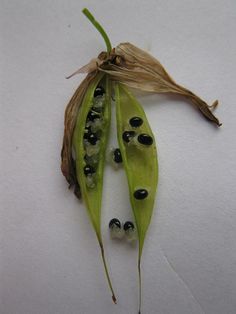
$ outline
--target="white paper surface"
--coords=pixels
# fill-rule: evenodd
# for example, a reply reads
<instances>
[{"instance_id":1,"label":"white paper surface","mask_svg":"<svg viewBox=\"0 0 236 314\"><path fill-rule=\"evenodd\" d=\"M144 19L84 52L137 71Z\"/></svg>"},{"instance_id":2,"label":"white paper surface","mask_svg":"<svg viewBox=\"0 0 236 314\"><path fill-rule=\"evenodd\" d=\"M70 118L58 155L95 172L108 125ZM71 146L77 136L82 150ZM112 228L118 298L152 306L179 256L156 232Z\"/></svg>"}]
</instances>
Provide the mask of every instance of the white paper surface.
<instances>
[{"instance_id":1,"label":"white paper surface","mask_svg":"<svg viewBox=\"0 0 236 314\"><path fill-rule=\"evenodd\" d=\"M60 171L60 152L63 133L64 108L83 77L77 76L67 81L65 77L87 62L105 48L101 37L81 12L86 5L106 29L114 46L121 42L129 41L141 48L149 50L152 55L158 58L177 82L191 89L211 104L217 98L220 104L215 114L224 125L219 129L207 122L191 105L176 97L150 96L140 98L150 121L158 146L160 174L158 193L152 222L147 236L142 260L143 278L143 314L236 314L236 146L236 96L236 47L235 40L236 18L236 4L235 0L129 1L15 1L0 0L1 125L1 310L1 314L118 314L137 313L138 301L138 287L136 264L138 248L132 248L124 242L116 243L109 239L108 223L111 218L117 217L124 222L132 217L126 180L123 170L114 173L110 166L106 166L102 215L102 226L108 263L118 301L117 305L112 304L103 269L96 239L83 205L75 199ZM114 128L109 146L116 145L116 136Z\"/></svg>"}]
</instances>

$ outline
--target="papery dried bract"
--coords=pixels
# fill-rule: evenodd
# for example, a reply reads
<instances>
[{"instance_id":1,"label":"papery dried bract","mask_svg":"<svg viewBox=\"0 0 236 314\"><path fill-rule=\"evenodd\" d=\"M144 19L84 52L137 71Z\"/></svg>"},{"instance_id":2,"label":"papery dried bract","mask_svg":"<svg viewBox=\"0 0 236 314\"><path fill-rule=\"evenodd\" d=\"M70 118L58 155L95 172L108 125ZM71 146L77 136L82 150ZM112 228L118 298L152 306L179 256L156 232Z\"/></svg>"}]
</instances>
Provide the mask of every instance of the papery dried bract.
<instances>
[{"instance_id":1,"label":"papery dried bract","mask_svg":"<svg viewBox=\"0 0 236 314\"><path fill-rule=\"evenodd\" d=\"M188 99L199 109L206 118L219 126L221 125L218 119L213 114L210 108L214 108L218 103L216 100L211 107L200 98L189 90L177 84L166 71L159 61L146 52L135 46L129 43L120 43L115 49L114 54L119 57L118 62L101 64L99 69L109 74L113 80L118 81L130 87L147 92L162 93L169 93L181 95Z\"/></svg>"}]
</instances>

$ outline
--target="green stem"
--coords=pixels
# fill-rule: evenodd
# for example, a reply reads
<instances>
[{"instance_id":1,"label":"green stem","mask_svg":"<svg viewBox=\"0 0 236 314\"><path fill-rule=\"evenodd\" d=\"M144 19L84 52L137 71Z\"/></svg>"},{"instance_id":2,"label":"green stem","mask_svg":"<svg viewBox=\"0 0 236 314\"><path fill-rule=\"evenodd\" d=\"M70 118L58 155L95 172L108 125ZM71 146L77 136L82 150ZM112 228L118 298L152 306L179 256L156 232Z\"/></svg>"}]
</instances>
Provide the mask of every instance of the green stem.
<instances>
[{"instance_id":1,"label":"green stem","mask_svg":"<svg viewBox=\"0 0 236 314\"><path fill-rule=\"evenodd\" d=\"M85 16L86 16L99 32L102 36L105 42L107 48L107 52L110 53L112 49L111 43L105 31L101 25L96 21L94 17L87 8L84 8L82 11Z\"/></svg>"},{"instance_id":2,"label":"green stem","mask_svg":"<svg viewBox=\"0 0 236 314\"><path fill-rule=\"evenodd\" d=\"M108 284L112 293L112 299L115 304L117 303L116 297L112 286L108 271L105 258L104 250L103 246L101 242L99 242L101 250L101 254L104 267L106 275L108 282Z\"/></svg>"},{"instance_id":3,"label":"green stem","mask_svg":"<svg viewBox=\"0 0 236 314\"><path fill-rule=\"evenodd\" d=\"M142 301L141 303L142 295L142 290L141 286L142 288L141 277L141 260L140 256L138 262L138 266L139 282L139 310L138 314L141 314L141 307Z\"/></svg>"}]
</instances>

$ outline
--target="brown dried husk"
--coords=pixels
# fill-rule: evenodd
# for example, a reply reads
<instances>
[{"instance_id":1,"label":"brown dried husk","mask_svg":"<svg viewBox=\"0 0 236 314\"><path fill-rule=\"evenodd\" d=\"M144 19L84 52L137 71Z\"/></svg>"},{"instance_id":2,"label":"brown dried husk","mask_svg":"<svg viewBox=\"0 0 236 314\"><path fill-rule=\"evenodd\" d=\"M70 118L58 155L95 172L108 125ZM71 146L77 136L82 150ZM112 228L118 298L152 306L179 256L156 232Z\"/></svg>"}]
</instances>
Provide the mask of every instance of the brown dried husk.
<instances>
[{"instance_id":1,"label":"brown dried husk","mask_svg":"<svg viewBox=\"0 0 236 314\"><path fill-rule=\"evenodd\" d=\"M83 100L85 93L89 86L91 82L95 79L97 72L89 73L76 90L74 94L68 104L65 111L64 124L64 132L63 143L61 153L61 170L69 184L69 188L74 185L74 191L77 197L81 199L80 189L76 174L75 166L75 162L72 156L72 139L78 112L80 106Z\"/></svg>"},{"instance_id":2,"label":"brown dried husk","mask_svg":"<svg viewBox=\"0 0 236 314\"><path fill-rule=\"evenodd\" d=\"M109 74L112 80L117 81L135 89L148 92L161 93L170 93L184 96L192 102L201 112L206 118L219 126L222 125L212 112L212 110L219 104L217 100L210 106L199 97L189 90L177 84L166 71L159 61L143 50L129 43L121 43L113 50L110 56L111 63L109 59L100 64L99 69Z\"/></svg>"}]
</instances>

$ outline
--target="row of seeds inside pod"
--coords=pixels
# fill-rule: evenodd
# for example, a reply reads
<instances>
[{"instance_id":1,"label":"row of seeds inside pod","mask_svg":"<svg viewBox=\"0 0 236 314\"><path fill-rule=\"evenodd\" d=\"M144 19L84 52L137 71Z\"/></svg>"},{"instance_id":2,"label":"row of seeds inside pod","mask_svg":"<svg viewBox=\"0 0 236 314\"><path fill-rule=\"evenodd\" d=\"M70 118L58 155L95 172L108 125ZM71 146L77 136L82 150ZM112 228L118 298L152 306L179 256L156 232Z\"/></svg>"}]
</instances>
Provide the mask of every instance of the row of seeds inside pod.
<instances>
[{"instance_id":1,"label":"row of seeds inside pod","mask_svg":"<svg viewBox=\"0 0 236 314\"><path fill-rule=\"evenodd\" d=\"M94 188L96 184L96 171L99 160L100 140L102 134L103 120L103 113L105 101L105 89L101 86L97 86L94 92L93 102L89 112L87 116L83 140L84 138L84 144L85 154L84 159L86 163L84 167L84 174L86 177L86 183L88 188Z\"/></svg>"},{"instance_id":2,"label":"row of seeds inside pod","mask_svg":"<svg viewBox=\"0 0 236 314\"><path fill-rule=\"evenodd\" d=\"M135 116L136 117L132 117L129 121L129 124L132 128L132 130L125 130L122 135L123 140L128 146L135 145L140 149L144 149L153 144L153 138L149 134L143 133L139 133L138 130L139 127L142 126L143 122L142 118ZM142 188L135 190L133 194L134 198L138 200L142 200L148 197L148 193L147 189L143 188Z\"/></svg>"}]
</instances>

